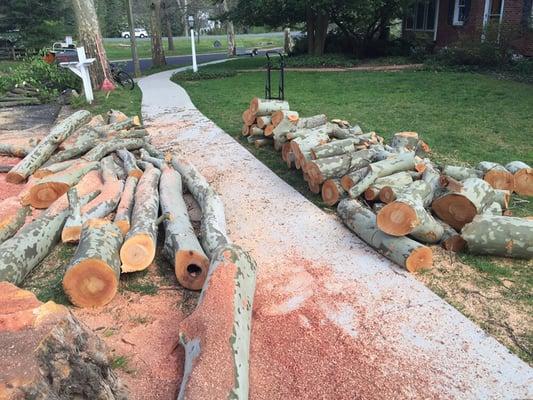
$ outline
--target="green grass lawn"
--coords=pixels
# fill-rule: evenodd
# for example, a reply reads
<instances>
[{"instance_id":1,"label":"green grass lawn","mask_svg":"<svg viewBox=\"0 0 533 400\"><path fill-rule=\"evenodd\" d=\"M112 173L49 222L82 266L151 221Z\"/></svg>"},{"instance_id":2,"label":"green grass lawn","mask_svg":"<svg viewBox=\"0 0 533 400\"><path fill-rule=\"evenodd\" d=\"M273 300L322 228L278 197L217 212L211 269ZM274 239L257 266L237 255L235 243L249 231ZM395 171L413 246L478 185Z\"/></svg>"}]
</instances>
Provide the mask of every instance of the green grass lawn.
<instances>
[{"instance_id":1,"label":"green grass lawn","mask_svg":"<svg viewBox=\"0 0 533 400\"><path fill-rule=\"evenodd\" d=\"M283 35L268 36L246 35L237 35L237 49L264 48L283 46ZM104 45L108 59L112 60L131 59L130 39L104 39ZM200 36L200 43L196 42L196 49L197 53L227 52L227 40L226 36ZM163 40L165 55L169 56L184 55L191 54L191 43L189 38L181 37L174 38L175 51L168 51L168 41L165 36ZM151 58L151 42L149 38L147 39L137 39L138 54L140 58ZM221 48L216 48L212 45L216 39L221 43Z\"/></svg>"},{"instance_id":2,"label":"green grass lawn","mask_svg":"<svg viewBox=\"0 0 533 400\"><path fill-rule=\"evenodd\" d=\"M6 75L14 68L23 63L20 61L0 60L0 77L4 75Z\"/></svg>"},{"instance_id":3,"label":"green grass lawn","mask_svg":"<svg viewBox=\"0 0 533 400\"><path fill-rule=\"evenodd\" d=\"M361 125L364 131L374 131L388 139L397 131L416 131L433 149L432 159L440 163L471 164L484 160L506 163L513 160L521 160L533 165L533 85L495 79L487 74L424 71L394 72L286 72L286 96L292 108L305 117L323 112L330 118L342 118ZM436 249L435 268L416 277L528 362L533 364L533 307L531 297L533 278L531 261L447 254ZM323 206L319 197L309 191L299 172L287 169L279 154L270 148L254 149L240 134L242 125L241 114L254 96L263 96L265 74L258 72L244 72L228 78L181 82L199 109L227 132L236 138L279 176L319 206ZM513 195L512 211L518 216L533 215L533 199L520 199ZM259 60L251 61L238 61L207 67L209 71L239 69L245 64L256 66Z\"/></svg>"},{"instance_id":4,"label":"green grass lawn","mask_svg":"<svg viewBox=\"0 0 533 400\"><path fill-rule=\"evenodd\" d=\"M95 99L91 105L87 104L83 95L74 100L72 106L77 109L85 109L90 111L94 114L104 114L110 109L120 110L129 116L137 115L141 118L141 102L142 94L137 84L133 90L129 90L117 87L114 91L107 93L100 91L95 91L94 94Z\"/></svg>"}]
</instances>

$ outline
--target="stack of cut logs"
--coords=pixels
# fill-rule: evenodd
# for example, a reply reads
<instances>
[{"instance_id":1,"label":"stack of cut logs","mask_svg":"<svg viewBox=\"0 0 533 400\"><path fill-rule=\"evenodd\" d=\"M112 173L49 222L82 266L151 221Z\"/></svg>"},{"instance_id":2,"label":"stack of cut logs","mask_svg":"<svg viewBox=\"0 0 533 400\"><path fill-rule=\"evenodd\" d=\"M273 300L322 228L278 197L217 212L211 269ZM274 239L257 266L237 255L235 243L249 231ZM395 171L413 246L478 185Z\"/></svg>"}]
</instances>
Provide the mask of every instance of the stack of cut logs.
<instances>
[{"instance_id":1,"label":"stack of cut logs","mask_svg":"<svg viewBox=\"0 0 533 400\"><path fill-rule=\"evenodd\" d=\"M15 106L40 104L41 102L39 98L40 94L38 89L35 88L28 84L20 85L13 88L0 97L0 108L11 107Z\"/></svg>"},{"instance_id":2,"label":"stack of cut logs","mask_svg":"<svg viewBox=\"0 0 533 400\"><path fill-rule=\"evenodd\" d=\"M410 271L432 267L432 250L426 244L441 244L446 250L459 251L466 249L473 253L525 258L533 258L533 223L532 219L511 217L507 209L513 192L526 196L533 196L533 169L523 162L514 161L504 166L493 162L482 161L474 168L450 165L438 166L429 159L430 147L413 132L398 132L387 145L375 132L364 133L359 126L338 119L329 121L324 114L303 118L284 101L254 98L242 117L244 123L242 132L257 148L271 142L288 166L302 171L303 177L312 193L321 193L324 203L329 206L338 205L337 212L347 226L363 240L387 257Z\"/></svg>"}]
</instances>

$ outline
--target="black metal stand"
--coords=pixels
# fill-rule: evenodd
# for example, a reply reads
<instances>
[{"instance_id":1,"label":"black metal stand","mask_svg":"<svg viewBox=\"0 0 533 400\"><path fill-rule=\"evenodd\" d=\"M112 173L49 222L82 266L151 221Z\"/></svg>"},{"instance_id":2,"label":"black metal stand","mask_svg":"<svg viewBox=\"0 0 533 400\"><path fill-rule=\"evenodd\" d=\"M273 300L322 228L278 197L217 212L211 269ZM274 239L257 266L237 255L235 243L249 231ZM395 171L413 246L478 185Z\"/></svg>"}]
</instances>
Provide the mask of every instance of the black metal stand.
<instances>
[{"instance_id":1,"label":"black metal stand","mask_svg":"<svg viewBox=\"0 0 533 400\"><path fill-rule=\"evenodd\" d=\"M285 91L284 86L284 67L285 67L283 54L277 51L267 51L266 56L268 61L266 66L267 70L266 80L265 85L265 99L271 99L284 100ZM278 90L278 97L272 97L271 84L271 75L272 71L280 71L279 83ZM270 57L277 54L278 58L278 64L276 67L274 64L274 58Z\"/></svg>"}]
</instances>

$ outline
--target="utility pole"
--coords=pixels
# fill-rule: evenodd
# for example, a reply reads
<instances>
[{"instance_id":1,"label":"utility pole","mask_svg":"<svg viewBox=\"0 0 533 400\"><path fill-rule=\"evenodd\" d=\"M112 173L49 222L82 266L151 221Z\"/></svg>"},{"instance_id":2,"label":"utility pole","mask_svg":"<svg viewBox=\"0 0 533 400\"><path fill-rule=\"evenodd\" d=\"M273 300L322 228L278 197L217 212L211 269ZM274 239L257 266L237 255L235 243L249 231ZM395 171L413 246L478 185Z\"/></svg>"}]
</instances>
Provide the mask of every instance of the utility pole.
<instances>
[{"instance_id":1,"label":"utility pole","mask_svg":"<svg viewBox=\"0 0 533 400\"><path fill-rule=\"evenodd\" d=\"M137 50L135 32L133 13L132 6L132 0L126 0L128 22L130 34L130 42L134 72L135 77L140 77L141 75L140 63Z\"/></svg>"}]
</instances>

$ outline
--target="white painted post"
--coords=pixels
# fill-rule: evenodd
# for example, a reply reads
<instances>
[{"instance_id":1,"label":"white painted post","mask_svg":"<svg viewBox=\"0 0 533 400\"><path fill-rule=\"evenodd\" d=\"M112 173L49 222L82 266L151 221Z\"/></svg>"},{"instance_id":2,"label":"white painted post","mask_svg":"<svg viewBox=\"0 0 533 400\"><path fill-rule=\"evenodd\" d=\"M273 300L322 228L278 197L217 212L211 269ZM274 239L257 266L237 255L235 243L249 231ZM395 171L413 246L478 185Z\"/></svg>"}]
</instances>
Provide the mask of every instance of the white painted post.
<instances>
[{"instance_id":1,"label":"white painted post","mask_svg":"<svg viewBox=\"0 0 533 400\"><path fill-rule=\"evenodd\" d=\"M197 73L198 69L196 57L195 40L195 33L193 28L191 28L190 31L191 42L192 50L192 54L193 72Z\"/></svg>"},{"instance_id":2,"label":"white painted post","mask_svg":"<svg viewBox=\"0 0 533 400\"><path fill-rule=\"evenodd\" d=\"M93 103L94 98L90 76L88 70L90 63L87 64L87 60L85 52L84 47L77 47L78 59L78 67L80 71L80 76L82 80L86 99L89 104Z\"/></svg>"}]
</instances>

